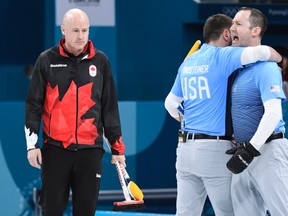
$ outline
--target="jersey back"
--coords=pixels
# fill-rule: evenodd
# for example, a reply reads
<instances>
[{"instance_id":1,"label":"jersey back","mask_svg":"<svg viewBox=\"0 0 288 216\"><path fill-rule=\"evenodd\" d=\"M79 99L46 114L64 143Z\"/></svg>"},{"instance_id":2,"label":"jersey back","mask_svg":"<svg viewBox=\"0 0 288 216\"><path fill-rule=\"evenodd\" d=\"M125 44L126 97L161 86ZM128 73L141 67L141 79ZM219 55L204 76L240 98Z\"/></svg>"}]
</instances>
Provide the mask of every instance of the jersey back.
<instances>
[{"instance_id":1,"label":"jersey back","mask_svg":"<svg viewBox=\"0 0 288 216\"><path fill-rule=\"evenodd\" d=\"M212 46L207 44L203 44L200 49L184 61L179 68L177 76L171 91L175 95L183 98L185 129L191 133L203 133L217 136L230 135L226 133L226 103L228 80L229 75L235 70L242 67L240 59L243 48L237 47L227 47L223 48Z\"/></svg>"}]
</instances>

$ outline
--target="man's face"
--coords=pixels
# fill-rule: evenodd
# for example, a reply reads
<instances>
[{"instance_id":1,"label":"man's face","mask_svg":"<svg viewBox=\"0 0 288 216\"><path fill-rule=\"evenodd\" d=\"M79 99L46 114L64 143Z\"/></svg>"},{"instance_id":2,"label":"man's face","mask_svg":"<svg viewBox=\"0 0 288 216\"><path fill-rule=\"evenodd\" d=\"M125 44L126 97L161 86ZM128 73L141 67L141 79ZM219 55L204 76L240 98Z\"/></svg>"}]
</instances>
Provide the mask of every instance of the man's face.
<instances>
[{"instance_id":1,"label":"man's face","mask_svg":"<svg viewBox=\"0 0 288 216\"><path fill-rule=\"evenodd\" d=\"M230 29L231 30L232 42L232 46L238 46L245 47L251 45L250 42L251 44L252 30L251 25L249 21L249 17L251 12L247 10L248 11L244 10L243 11L239 11L235 16L233 20L232 25Z\"/></svg>"},{"instance_id":2,"label":"man's face","mask_svg":"<svg viewBox=\"0 0 288 216\"><path fill-rule=\"evenodd\" d=\"M82 52L82 51L88 40L89 32L89 22L88 20L85 16L79 15L73 17L62 26L62 33L64 34L65 38L65 46L68 51L72 53L77 55Z\"/></svg>"}]
</instances>

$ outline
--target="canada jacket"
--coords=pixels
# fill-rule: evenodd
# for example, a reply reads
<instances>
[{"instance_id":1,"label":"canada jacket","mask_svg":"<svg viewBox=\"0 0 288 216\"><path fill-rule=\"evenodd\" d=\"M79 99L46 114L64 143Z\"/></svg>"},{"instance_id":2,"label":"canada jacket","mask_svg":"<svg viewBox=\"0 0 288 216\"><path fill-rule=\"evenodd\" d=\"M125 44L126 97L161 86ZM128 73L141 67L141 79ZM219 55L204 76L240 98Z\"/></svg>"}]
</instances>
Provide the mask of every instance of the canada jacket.
<instances>
[{"instance_id":1,"label":"canada jacket","mask_svg":"<svg viewBox=\"0 0 288 216\"><path fill-rule=\"evenodd\" d=\"M89 41L83 53L76 57L72 54L68 53L63 47L64 39L61 39L59 45L53 47L40 54L36 62L26 101L25 131L28 150L39 147L37 143L40 129L41 117L43 122L43 140L44 144L51 144L73 151L78 149L99 147L103 149L103 132L112 145L112 154L124 154L124 145L122 141L121 128L116 91L113 77L109 61L105 54L99 50L95 49L91 41Z\"/></svg>"}]
</instances>

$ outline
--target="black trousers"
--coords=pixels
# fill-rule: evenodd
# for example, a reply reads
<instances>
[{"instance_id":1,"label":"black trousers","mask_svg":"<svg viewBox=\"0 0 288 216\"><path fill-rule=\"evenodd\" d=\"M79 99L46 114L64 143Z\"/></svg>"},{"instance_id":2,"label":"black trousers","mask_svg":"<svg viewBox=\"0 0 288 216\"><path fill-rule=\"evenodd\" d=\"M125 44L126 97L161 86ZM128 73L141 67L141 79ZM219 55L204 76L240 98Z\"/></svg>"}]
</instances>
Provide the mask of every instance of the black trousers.
<instances>
[{"instance_id":1,"label":"black trousers","mask_svg":"<svg viewBox=\"0 0 288 216\"><path fill-rule=\"evenodd\" d=\"M73 216L93 216L95 215L99 192L101 175L102 175L102 159L104 152L102 148L84 149L76 151L71 151L50 145L51 144L44 144L42 150L42 171L41 175L42 183L42 189L40 199L40 203L42 207L42 216L62 216L66 208L68 202L70 189L72 190L72 198Z\"/></svg>"}]
</instances>

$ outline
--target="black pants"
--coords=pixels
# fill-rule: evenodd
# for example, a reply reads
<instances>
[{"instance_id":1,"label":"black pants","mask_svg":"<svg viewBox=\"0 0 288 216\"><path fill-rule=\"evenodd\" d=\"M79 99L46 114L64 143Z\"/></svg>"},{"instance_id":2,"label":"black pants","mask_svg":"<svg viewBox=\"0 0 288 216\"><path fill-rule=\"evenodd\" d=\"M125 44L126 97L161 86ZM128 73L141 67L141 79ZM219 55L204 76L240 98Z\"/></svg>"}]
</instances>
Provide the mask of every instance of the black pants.
<instances>
[{"instance_id":1,"label":"black pants","mask_svg":"<svg viewBox=\"0 0 288 216\"><path fill-rule=\"evenodd\" d=\"M73 216L93 216L95 215L100 185L100 181L102 173L102 158L105 150L98 148L88 149L84 149L76 151L71 151L56 147L49 144L44 144L42 150L42 171L41 175L42 181L42 190L40 198L40 203L42 207L42 216L62 216L68 202L70 188L72 191L72 196Z\"/></svg>"}]
</instances>

